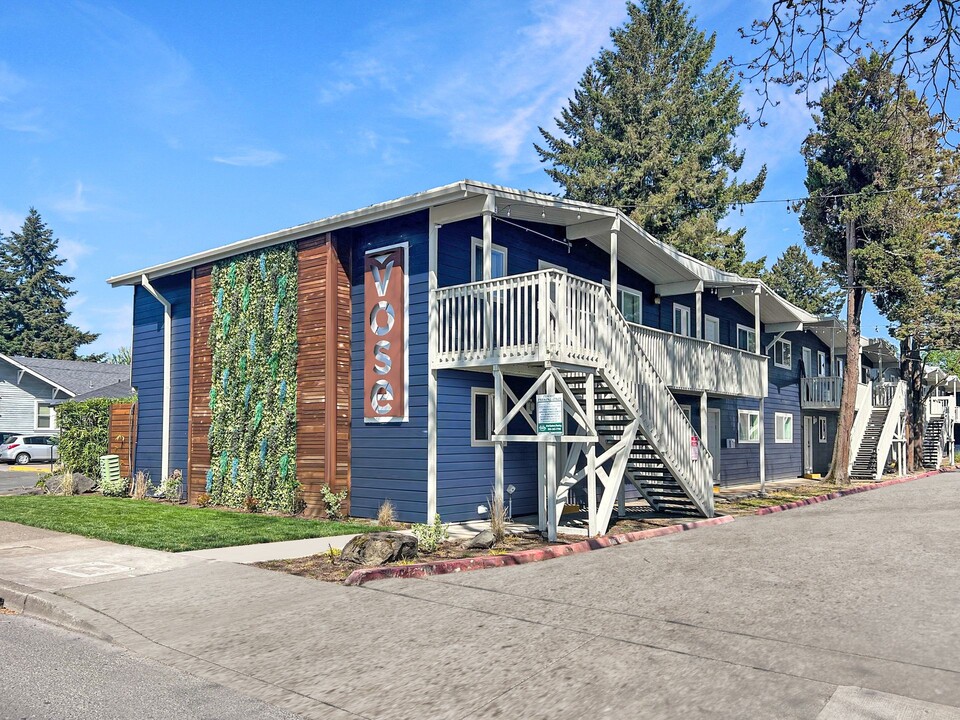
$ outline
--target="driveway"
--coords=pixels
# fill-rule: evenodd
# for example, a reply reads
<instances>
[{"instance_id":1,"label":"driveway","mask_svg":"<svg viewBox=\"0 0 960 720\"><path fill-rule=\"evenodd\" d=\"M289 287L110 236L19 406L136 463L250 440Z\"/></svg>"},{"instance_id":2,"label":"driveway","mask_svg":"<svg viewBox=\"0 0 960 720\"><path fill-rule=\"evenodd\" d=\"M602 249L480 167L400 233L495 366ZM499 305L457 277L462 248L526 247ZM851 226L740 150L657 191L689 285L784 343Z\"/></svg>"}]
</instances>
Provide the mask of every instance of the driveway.
<instances>
[{"instance_id":1,"label":"driveway","mask_svg":"<svg viewBox=\"0 0 960 720\"><path fill-rule=\"evenodd\" d=\"M48 470L50 466L44 465L31 466L29 470L11 470L9 465L0 464L0 495L23 488L32 488L36 483L40 473Z\"/></svg>"},{"instance_id":2,"label":"driveway","mask_svg":"<svg viewBox=\"0 0 960 720\"><path fill-rule=\"evenodd\" d=\"M960 532L960 474L936 476L775 515L739 519L735 522L543 563L422 580L388 581L351 589L228 563L199 560L136 576L64 581L57 593L98 611L103 630L137 651L314 718L798 718L818 720L915 717L960 719ZM0 556L0 578L15 567ZM48 542L38 536L27 544L40 548Z\"/></svg>"}]
</instances>

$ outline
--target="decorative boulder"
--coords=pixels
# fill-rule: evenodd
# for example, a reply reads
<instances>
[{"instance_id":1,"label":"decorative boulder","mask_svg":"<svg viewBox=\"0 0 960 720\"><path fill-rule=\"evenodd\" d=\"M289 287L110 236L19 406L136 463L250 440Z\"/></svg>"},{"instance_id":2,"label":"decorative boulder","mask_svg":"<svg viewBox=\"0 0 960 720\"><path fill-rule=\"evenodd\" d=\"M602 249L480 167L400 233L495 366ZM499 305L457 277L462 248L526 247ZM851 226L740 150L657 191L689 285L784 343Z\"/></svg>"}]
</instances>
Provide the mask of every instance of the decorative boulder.
<instances>
[{"instance_id":1,"label":"decorative boulder","mask_svg":"<svg viewBox=\"0 0 960 720\"><path fill-rule=\"evenodd\" d=\"M390 532L379 532L358 535L347 543L340 556L342 561L363 565L379 565L404 559L412 559L416 557L419 542L415 536L402 533Z\"/></svg>"},{"instance_id":2,"label":"decorative boulder","mask_svg":"<svg viewBox=\"0 0 960 720\"><path fill-rule=\"evenodd\" d=\"M493 532L489 530L483 530L472 538L464 542L462 546L465 549L490 549L495 543L495 537Z\"/></svg>"},{"instance_id":3,"label":"decorative boulder","mask_svg":"<svg viewBox=\"0 0 960 720\"><path fill-rule=\"evenodd\" d=\"M72 490L73 494L81 494L89 492L96 486L96 482L90 478L80 473L72 473ZM62 486L64 479L64 475L58 475L49 478L46 482L46 489L47 493L56 495L63 494Z\"/></svg>"}]
</instances>

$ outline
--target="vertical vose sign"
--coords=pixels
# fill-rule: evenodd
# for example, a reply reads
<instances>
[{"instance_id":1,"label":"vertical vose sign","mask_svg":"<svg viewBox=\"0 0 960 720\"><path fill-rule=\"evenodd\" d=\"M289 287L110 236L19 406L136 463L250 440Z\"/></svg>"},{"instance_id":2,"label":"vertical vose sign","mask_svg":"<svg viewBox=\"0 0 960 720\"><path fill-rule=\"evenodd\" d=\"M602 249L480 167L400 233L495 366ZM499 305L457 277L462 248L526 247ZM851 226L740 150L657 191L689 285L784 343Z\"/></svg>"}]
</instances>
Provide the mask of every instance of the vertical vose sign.
<instances>
[{"instance_id":1,"label":"vertical vose sign","mask_svg":"<svg viewBox=\"0 0 960 720\"><path fill-rule=\"evenodd\" d=\"M365 336L364 353L365 422L394 422L406 420L407 346L406 306L407 302L407 245L397 246L368 251L364 259Z\"/></svg>"}]
</instances>

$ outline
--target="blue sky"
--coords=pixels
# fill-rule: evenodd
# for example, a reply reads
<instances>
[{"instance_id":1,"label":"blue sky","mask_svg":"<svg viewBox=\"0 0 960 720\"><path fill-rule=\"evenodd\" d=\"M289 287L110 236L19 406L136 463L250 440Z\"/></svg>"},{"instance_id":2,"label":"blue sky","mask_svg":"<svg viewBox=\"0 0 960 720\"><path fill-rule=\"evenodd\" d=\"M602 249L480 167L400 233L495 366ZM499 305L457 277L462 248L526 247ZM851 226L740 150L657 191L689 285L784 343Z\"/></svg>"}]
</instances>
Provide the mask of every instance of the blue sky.
<instances>
[{"instance_id":1,"label":"blue sky","mask_svg":"<svg viewBox=\"0 0 960 720\"><path fill-rule=\"evenodd\" d=\"M58 236L69 273L75 275L74 322L103 336L85 351L112 351L131 342L131 291L107 287L106 277L233 241L466 178L543 191L555 191L533 149L539 124L549 128L589 62L627 16L622 0L437 2L119 3L6 0L0 13L0 232L19 228L30 205L36 207ZM764 162L770 175L761 198L802 197L804 170L798 148L811 123L804 99L784 92L781 106L769 112L767 127L744 130L738 144L747 151L743 177L752 177ZM774 258L801 235L797 216L778 203L752 206L730 218L745 228L749 256ZM701 29L718 32L718 57L745 58L749 49L735 31L765 6L762 2L692 2ZM871 305L864 314L865 334L884 324ZM747 87L743 104L750 109L755 99Z\"/></svg>"}]
</instances>

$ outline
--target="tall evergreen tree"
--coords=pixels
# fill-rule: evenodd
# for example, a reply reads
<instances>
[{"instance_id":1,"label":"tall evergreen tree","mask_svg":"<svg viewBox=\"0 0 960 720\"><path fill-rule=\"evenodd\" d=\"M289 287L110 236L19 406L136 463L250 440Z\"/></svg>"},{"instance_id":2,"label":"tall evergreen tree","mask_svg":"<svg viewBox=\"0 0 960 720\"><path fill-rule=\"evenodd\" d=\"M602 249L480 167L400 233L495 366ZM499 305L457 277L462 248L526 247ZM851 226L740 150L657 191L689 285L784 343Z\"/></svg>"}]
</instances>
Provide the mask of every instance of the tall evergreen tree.
<instances>
[{"instance_id":1,"label":"tall evergreen tree","mask_svg":"<svg viewBox=\"0 0 960 720\"><path fill-rule=\"evenodd\" d=\"M795 305L813 314L833 316L838 313L842 304L842 291L836 287L835 273L830 273L821 266L817 266L800 245L793 244L786 249L769 271L762 275L763 280L780 295Z\"/></svg>"},{"instance_id":2,"label":"tall evergreen tree","mask_svg":"<svg viewBox=\"0 0 960 720\"><path fill-rule=\"evenodd\" d=\"M838 266L847 298L847 358L859 356L861 315L867 292L872 293L879 310L895 324L895 332L906 341L927 324L948 316L957 305L956 246L950 235L957 214L952 189L956 181L955 156L941 145L936 120L922 100L892 71L890 64L875 53L858 61L820 100L814 131L806 138L802 150L807 166L806 183L809 195L800 217L807 243ZM847 362L831 477L840 482L848 481L849 436L853 421L858 372L857 363ZM907 413L908 437L913 465L922 432L921 382L922 366L909 341L904 347L906 364L912 377ZM946 292L937 289L946 282Z\"/></svg>"},{"instance_id":3,"label":"tall evergreen tree","mask_svg":"<svg viewBox=\"0 0 960 720\"><path fill-rule=\"evenodd\" d=\"M747 263L742 229L731 231L718 226L734 203L753 201L764 186L766 167L749 182L739 182L731 176L741 169L745 155L734 146L734 135L745 119L740 107L741 89L726 64L711 62L716 40L697 29L682 0L643 0L626 4L630 18L624 27L611 30L613 49L603 49L586 70L574 94L555 122L562 134L556 136L540 127L544 145L535 145L549 177L560 185L568 198L620 207L648 232L687 253L722 268L755 276L763 269L763 261Z\"/></svg>"},{"instance_id":4,"label":"tall evergreen tree","mask_svg":"<svg viewBox=\"0 0 960 720\"><path fill-rule=\"evenodd\" d=\"M0 290L3 296L2 313L3 325L0 329L0 352L45 358L77 359L77 348L94 341L99 334L85 332L67 322L69 315L65 302L76 293L68 287L74 278L59 272L65 260L57 256L58 241L35 208L31 208L20 231L0 239Z\"/></svg>"}]
</instances>

